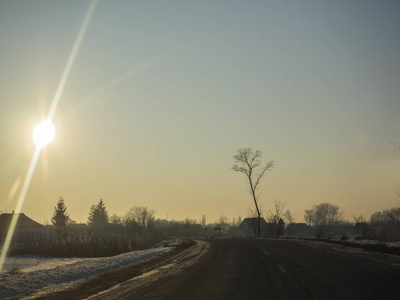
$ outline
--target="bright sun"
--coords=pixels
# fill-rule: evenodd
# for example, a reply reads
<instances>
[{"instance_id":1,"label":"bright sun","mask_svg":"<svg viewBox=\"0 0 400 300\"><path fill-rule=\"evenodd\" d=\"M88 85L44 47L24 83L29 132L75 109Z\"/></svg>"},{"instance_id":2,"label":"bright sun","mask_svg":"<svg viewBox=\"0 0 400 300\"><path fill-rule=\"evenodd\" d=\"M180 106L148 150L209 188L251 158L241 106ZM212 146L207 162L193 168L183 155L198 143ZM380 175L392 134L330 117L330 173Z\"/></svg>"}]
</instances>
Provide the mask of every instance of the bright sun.
<instances>
[{"instance_id":1,"label":"bright sun","mask_svg":"<svg viewBox=\"0 0 400 300\"><path fill-rule=\"evenodd\" d=\"M55 131L54 125L52 124L50 120L44 120L34 128L33 137L34 141L37 146L41 148L45 146L49 143L54 139Z\"/></svg>"}]
</instances>

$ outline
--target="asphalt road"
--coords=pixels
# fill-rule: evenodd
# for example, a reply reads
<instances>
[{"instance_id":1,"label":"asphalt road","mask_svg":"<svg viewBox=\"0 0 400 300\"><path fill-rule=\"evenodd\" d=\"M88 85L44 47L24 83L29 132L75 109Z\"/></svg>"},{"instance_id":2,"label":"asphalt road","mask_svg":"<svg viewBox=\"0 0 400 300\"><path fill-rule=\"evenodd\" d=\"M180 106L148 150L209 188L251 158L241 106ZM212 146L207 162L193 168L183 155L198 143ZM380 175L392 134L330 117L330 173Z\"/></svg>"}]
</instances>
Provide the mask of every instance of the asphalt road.
<instances>
[{"instance_id":1,"label":"asphalt road","mask_svg":"<svg viewBox=\"0 0 400 300\"><path fill-rule=\"evenodd\" d=\"M124 293L124 299L400 299L400 257L391 255L365 251L361 249L320 242L278 239L215 239L210 242L210 248L196 263L174 275L166 275L149 285L140 288L131 293Z\"/></svg>"}]
</instances>

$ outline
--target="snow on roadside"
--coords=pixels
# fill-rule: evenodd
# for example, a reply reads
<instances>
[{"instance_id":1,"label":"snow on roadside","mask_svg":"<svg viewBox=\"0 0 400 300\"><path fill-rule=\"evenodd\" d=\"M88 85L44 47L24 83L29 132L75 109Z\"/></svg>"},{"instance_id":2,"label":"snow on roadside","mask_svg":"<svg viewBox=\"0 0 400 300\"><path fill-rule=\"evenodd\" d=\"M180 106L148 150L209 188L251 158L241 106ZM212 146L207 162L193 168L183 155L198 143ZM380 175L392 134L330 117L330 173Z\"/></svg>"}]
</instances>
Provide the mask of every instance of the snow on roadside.
<instances>
[{"instance_id":1,"label":"snow on roadside","mask_svg":"<svg viewBox=\"0 0 400 300\"><path fill-rule=\"evenodd\" d=\"M86 258L45 258L40 256L28 255L22 255L18 256L11 256L7 258L3 267L3 271L6 273L18 272L19 273L27 273L40 270L51 269L55 268L59 266L71 264L80 261L84 260Z\"/></svg>"},{"instance_id":2,"label":"snow on roadside","mask_svg":"<svg viewBox=\"0 0 400 300\"><path fill-rule=\"evenodd\" d=\"M340 237L331 237L333 238L326 239L326 241L339 242L339 243L344 242L348 244L359 245L363 246L376 245L384 245L388 247L399 248L400 248L400 241L398 242L382 242L377 240L359 239L353 237L349 238L343 239ZM306 238L309 239L314 240L318 240L318 238L314 237L316 238Z\"/></svg>"},{"instance_id":3,"label":"snow on roadside","mask_svg":"<svg viewBox=\"0 0 400 300\"><path fill-rule=\"evenodd\" d=\"M375 240L357 239L349 239L344 241L354 244L365 245L380 245L382 244L387 246L388 247L393 247L400 248L400 242L382 242Z\"/></svg>"},{"instance_id":4,"label":"snow on roadside","mask_svg":"<svg viewBox=\"0 0 400 300\"><path fill-rule=\"evenodd\" d=\"M46 258L28 255L11 257L7 258L4 267L5 272L0 274L0 299L25 295L32 293L44 288L49 292L55 291L72 284L79 280L86 279L91 276L149 259L157 255L165 253L172 249L171 247L164 247L164 245L174 244L166 241L150 249L130 252L111 257L91 258Z\"/></svg>"}]
</instances>

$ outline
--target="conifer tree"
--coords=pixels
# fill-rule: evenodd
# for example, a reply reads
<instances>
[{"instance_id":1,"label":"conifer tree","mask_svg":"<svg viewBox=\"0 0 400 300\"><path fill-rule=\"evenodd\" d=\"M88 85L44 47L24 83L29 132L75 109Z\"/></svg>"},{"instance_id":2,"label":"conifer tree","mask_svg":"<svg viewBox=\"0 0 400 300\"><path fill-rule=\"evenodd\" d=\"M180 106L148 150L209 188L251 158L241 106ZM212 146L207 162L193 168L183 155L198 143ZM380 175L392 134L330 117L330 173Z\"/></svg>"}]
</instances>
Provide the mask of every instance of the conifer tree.
<instances>
[{"instance_id":1,"label":"conifer tree","mask_svg":"<svg viewBox=\"0 0 400 300\"><path fill-rule=\"evenodd\" d=\"M56 206L55 206L53 215L51 219L51 221L57 230L59 239L60 239L62 232L66 233L66 227L69 220L69 215L66 213L67 207L65 206L64 199L60 196Z\"/></svg>"},{"instance_id":2,"label":"conifer tree","mask_svg":"<svg viewBox=\"0 0 400 300\"><path fill-rule=\"evenodd\" d=\"M94 228L98 228L106 226L109 222L109 218L107 210L101 198L99 202L97 205L93 205L90 210L88 220L88 225Z\"/></svg>"}]
</instances>

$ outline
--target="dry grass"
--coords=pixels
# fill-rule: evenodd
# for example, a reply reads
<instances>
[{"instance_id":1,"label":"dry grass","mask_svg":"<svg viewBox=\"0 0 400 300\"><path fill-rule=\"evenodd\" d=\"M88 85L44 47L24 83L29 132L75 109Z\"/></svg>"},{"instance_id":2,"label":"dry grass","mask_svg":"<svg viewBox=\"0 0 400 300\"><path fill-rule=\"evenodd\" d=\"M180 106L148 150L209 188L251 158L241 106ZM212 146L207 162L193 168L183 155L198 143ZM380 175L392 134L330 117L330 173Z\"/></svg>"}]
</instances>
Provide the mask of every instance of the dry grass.
<instances>
[{"instance_id":1,"label":"dry grass","mask_svg":"<svg viewBox=\"0 0 400 300\"><path fill-rule=\"evenodd\" d=\"M369 239L377 240L381 242L399 242L400 240L400 232L398 231L394 231L390 232L385 232L377 234L371 235L373 236Z\"/></svg>"},{"instance_id":2,"label":"dry grass","mask_svg":"<svg viewBox=\"0 0 400 300\"><path fill-rule=\"evenodd\" d=\"M103 257L112 256L132 251L147 249L159 242L164 238L161 236L156 236L144 236L132 238L128 238L105 236L93 236L85 238L79 238L77 237L59 241L48 239L43 239L39 241L13 244L10 250L10 254L15 255L22 255L26 254L37 255L48 257Z\"/></svg>"}]
</instances>

